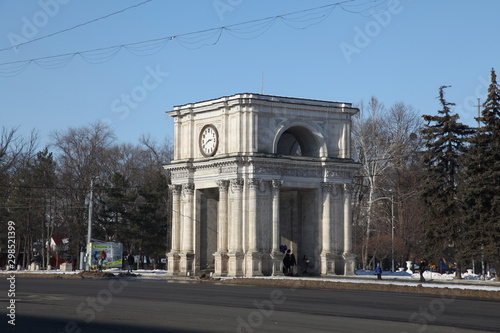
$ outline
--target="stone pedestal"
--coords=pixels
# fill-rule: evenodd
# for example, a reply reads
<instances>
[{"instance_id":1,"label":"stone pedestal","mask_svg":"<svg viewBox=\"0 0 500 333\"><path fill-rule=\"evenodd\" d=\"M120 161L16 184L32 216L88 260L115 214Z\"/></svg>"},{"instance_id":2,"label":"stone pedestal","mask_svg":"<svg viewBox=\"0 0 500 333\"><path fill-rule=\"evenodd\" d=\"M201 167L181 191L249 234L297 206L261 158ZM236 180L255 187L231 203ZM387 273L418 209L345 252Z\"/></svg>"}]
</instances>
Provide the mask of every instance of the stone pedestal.
<instances>
[{"instance_id":1,"label":"stone pedestal","mask_svg":"<svg viewBox=\"0 0 500 333\"><path fill-rule=\"evenodd\" d=\"M412 267L412 261L406 261L407 268L407 272L410 274L413 274Z\"/></svg>"},{"instance_id":2,"label":"stone pedestal","mask_svg":"<svg viewBox=\"0 0 500 333\"><path fill-rule=\"evenodd\" d=\"M252 252L250 253L246 253L245 259L246 263L246 267L245 271L246 273L246 277L248 277L263 276L262 271L262 257L263 257L262 253L256 252Z\"/></svg>"},{"instance_id":3,"label":"stone pedestal","mask_svg":"<svg viewBox=\"0 0 500 333\"><path fill-rule=\"evenodd\" d=\"M212 255L214 255L215 263L215 270L213 274L214 277L224 277L228 275L228 261L229 257L228 257L227 253L221 253L217 252Z\"/></svg>"},{"instance_id":4,"label":"stone pedestal","mask_svg":"<svg viewBox=\"0 0 500 333\"><path fill-rule=\"evenodd\" d=\"M39 271L40 269L40 265L34 262L30 264L29 267L29 271Z\"/></svg>"},{"instance_id":5,"label":"stone pedestal","mask_svg":"<svg viewBox=\"0 0 500 333\"><path fill-rule=\"evenodd\" d=\"M228 276L240 277L243 276L243 266L244 254L242 253L228 253Z\"/></svg>"},{"instance_id":6,"label":"stone pedestal","mask_svg":"<svg viewBox=\"0 0 500 333\"><path fill-rule=\"evenodd\" d=\"M272 275L275 276L283 276L283 262L284 254L280 252L273 252L272 254L271 252L272 266Z\"/></svg>"},{"instance_id":7,"label":"stone pedestal","mask_svg":"<svg viewBox=\"0 0 500 333\"><path fill-rule=\"evenodd\" d=\"M344 253L343 257L344 263L344 275L355 275L355 255L351 253Z\"/></svg>"},{"instance_id":8,"label":"stone pedestal","mask_svg":"<svg viewBox=\"0 0 500 333\"><path fill-rule=\"evenodd\" d=\"M186 276L192 276L195 274L194 267L194 253L182 253L180 254L179 255L180 259L179 260L179 274L177 275Z\"/></svg>"},{"instance_id":9,"label":"stone pedestal","mask_svg":"<svg viewBox=\"0 0 500 333\"><path fill-rule=\"evenodd\" d=\"M72 271L72 265L69 263L64 263L60 265L60 271L63 272L68 272Z\"/></svg>"},{"instance_id":10,"label":"stone pedestal","mask_svg":"<svg viewBox=\"0 0 500 333\"><path fill-rule=\"evenodd\" d=\"M178 253L168 253L167 256L167 276L175 276L179 275L180 269L180 257Z\"/></svg>"},{"instance_id":11,"label":"stone pedestal","mask_svg":"<svg viewBox=\"0 0 500 333\"><path fill-rule=\"evenodd\" d=\"M336 275L335 269L335 265L336 257L334 254L330 253L322 253L320 256L320 261L321 259L320 266L320 274L323 276L332 275Z\"/></svg>"}]
</instances>

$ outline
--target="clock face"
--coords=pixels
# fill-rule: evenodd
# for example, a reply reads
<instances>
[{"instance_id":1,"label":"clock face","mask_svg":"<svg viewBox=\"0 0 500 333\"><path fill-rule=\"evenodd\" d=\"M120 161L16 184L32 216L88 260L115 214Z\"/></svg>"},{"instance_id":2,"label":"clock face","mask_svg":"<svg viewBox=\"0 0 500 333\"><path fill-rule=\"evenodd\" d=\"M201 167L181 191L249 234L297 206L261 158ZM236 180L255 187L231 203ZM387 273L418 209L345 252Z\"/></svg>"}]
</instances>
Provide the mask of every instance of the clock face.
<instances>
[{"instance_id":1,"label":"clock face","mask_svg":"<svg viewBox=\"0 0 500 333\"><path fill-rule=\"evenodd\" d=\"M207 125L202 128L200 134L199 143L201 152L203 156L207 157L215 155L218 147L218 133L216 128L212 125Z\"/></svg>"}]
</instances>

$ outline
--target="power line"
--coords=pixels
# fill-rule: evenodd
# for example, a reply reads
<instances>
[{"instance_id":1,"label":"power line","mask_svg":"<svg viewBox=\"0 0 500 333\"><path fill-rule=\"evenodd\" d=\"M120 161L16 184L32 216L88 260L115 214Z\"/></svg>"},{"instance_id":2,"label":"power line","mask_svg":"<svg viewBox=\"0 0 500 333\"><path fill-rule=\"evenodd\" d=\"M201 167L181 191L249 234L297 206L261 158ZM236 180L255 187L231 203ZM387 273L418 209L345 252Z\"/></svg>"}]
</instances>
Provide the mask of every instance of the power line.
<instances>
[{"instance_id":1,"label":"power line","mask_svg":"<svg viewBox=\"0 0 500 333\"><path fill-rule=\"evenodd\" d=\"M128 10L133 8L138 7L152 1L153 0L147 0L140 3L109 14L89 21L76 25L72 27L43 36L24 42L6 48L0 49L0 52L13 49L18 47L24 45L37 41L51 37L65 32L70 31L83 26L96 22L115 15L122 13Z\"/></svg>"},{"instance_id":2,"label":"power line","mask_svg":"<svg viewBox=\"0 0 500 333\"><path fill-rule=\"evenodd\" d=\"M216 45L220 39L223 32L225 31L238 38L247 39L257 38L264 33L278 20L284 21L287 25L297 29L304 29L314 24L318 24L327 18L333 11L338 6L345 10L341 5L354 2L359 0L345 0L331 4L265 18L248 21L231 25L164 37L94 49L55 55L24 60L0 63L0 75L7 76L15 76L20 74L28 67L30 63L34 63L44 68L51 69L60 68L66 66L77 54L89 63L102 63L110 60L123 48L135 55L139 55L137 51L149 53L145 55L150 55L158 52L165 46L167 42L174 39L178 41L180 45L186 48L194 49L209 45ZM246 35L257 32L257 36L248 37ZM297 27L296 24L303 24L308 23L305 27ZM297 18L291 16L299 14L306 14ZM249 28L252 30L244 31ZM244 26L239 29L236 28Z\"/></svg>"}]
</instances>

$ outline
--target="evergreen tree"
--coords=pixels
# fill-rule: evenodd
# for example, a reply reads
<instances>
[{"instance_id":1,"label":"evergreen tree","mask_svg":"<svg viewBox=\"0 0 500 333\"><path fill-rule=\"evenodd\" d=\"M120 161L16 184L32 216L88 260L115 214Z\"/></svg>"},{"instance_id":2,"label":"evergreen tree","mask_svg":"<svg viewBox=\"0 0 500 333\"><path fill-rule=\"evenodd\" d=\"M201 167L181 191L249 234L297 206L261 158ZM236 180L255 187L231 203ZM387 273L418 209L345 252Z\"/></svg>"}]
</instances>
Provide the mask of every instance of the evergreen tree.
<instances>
[{"instance_id":1,"label":"evergreen tree","mask_svg":"<svg viewBox=\"0 0 500 333\"><path fill-rule=\"evenodd\" d=\"M464 189L465 193L467 232L467 237L473 244L469 255L478 259L484 259L494 262L500 270L500 91L496 79L496 73L492 68L491 73L491 81L488 91L488 96L483 106L481 117L477 119L482 125L477 130L472 139L465 162L467 166L467 185Z\"/></svg>"},{"instance_id":2,"label":"evergreen tree","mask_svg":"<svg viewBox=\"0 0 500 333\"><path fill-rule=\"evenodd\" d=\"M454 259L459 263L463 260L464 249L468 246L463 237L464 228L463 205L459 191L462 180L462 168L460 163L461 157L466 148L466 141L473 131L465 125L458 122L459 118L458 114L451 115L450 105L455 105L446 101L444 97L444 89L448 86L442 86L439 90L439 98L442 108L436 116L426 115L422 116L427 123L421 133L427 149L423 152L423 162L425 170L422 193L425 204L428 207L424 221L424 228L426 252L434 259L438 259L447 252L449 245L453 245ZM460 278L460 273L458 269L456 278Z\"/></svg>"}]
</instances>

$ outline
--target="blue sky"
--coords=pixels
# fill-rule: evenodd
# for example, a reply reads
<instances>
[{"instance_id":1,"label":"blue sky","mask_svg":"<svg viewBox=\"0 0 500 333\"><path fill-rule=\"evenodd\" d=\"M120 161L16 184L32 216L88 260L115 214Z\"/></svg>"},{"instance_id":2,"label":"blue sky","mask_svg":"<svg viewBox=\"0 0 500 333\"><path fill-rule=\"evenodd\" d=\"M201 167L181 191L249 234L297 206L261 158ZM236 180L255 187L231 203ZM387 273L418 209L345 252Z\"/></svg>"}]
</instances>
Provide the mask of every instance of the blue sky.
<instances>
[{"instance_id":1,"label":"blue sky","mask_svg":"<svg viewBox=\"0 0 500 333\"><path fill-rule=\"evenodd\" d=\"M52 34L144 2L140 0L83 1L79 0L0 0L0 49L7 49L0 52L0 125L8 128L20 126L20 134L27 135L33 128L39 131L42 145L48 143L51 131L87 125L98 120L106 121L114 130L119 141L135 143L141 134L148 134L157 139L172 138L173 122L165 113L175 106L245 92L261 93L263 75L265 94L357 103L375 96L387 106L400 101L412 105L422 114L435 114L439 108L438 90L441 85L452 85L446 92L447 101L457 103L455 110L466 124L475 125L477 97L484 101L491 68L500 69L500 45L498 41L500 0L373 0L353 0L335 7L327 6L339 1L259 0L153 0L110 17L36 41L31 40ZM52 69L43 68L32 62L20 73L11 72L15 66L27 64L22 62L8 65L4 63L78 52L184 34L189 34L171 40L155 54L136 56L123 48L101 63L91 64L75 54L64 67ZM189 33L286 14L327 5L312 12L304 12L278 19L234 26L230 33L225 29L217 42L214 29L202 34ZM136 44L136 53L148 53L147 49L161 44ZM9 48L18 41L30 42L15 49ZM255 29L273 22L264 32ZM95 53L86 53L87 57L96 57Z\"/></svg>"}]
</instances>

